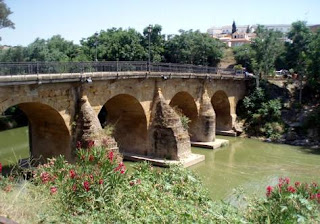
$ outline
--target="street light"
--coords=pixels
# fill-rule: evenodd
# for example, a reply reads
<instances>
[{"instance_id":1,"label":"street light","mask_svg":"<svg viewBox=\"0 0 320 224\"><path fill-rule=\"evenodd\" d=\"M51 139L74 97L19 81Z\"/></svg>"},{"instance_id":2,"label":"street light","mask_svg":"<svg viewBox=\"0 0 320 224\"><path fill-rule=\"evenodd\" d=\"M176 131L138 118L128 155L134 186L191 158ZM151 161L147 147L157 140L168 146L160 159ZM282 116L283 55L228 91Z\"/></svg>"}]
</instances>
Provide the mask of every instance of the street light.
<instances>
[{"instance_id":1,"label":"street light","mask_svg":"<svg viewBox=\"0 0 320 224\"><path fill-rule=\"evenodd\" d=\"M95 48L95 61L98 61L97 56L97 50L98 38L97 40L98 36L98 32L97 32L93 35L95 35L95 40L94 44Z\"/></svg>"},{"instance_id":2,"label":"street light","mask_svg":"<svg viewBox=\"0 0 320 224\"><path fill-rule=\"evenodd\" d=\"M151 35L152 30L152 26L151 23L148 27L148 70L150 73L150 56L151 58L150 49Z\"/></svg>"}]
</instances>

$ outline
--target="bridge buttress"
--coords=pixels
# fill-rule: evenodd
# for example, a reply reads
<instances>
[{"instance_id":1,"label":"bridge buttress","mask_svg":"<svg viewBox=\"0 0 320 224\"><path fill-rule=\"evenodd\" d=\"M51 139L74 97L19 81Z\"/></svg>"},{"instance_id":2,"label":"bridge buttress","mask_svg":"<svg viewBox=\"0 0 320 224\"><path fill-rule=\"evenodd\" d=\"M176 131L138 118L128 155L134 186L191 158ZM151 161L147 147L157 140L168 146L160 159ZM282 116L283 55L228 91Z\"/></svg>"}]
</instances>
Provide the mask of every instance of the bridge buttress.
<instances>
[{"instance_id":1,"label":"bridge buttress","mask_svg":"<svg viewBox=\"0 0 320 224\"><path fill-rule=\"evenodd\" d=\"M166 102L159 87L155 94L151 115L151 123L149 131L149 138L151 147L151 151L149 153L150 156L175 160L180 160L187 157L191 154L191 149L190 138L187 131L183 127L181 121L179 117L176 113Z\"/></svg>"},{"instance_id":2,"label":"bridge buttress","mask_svg":"<svg viewBox=\"0 0 320 224\"><path fill-rule=\"evenodd\" d=\"M196 126L196 132L195 132L193 137L194 141L203 142L211 142L215 140L215 129L216 117L215 112L212 106L211 101L206 89L204 89L203 93L200 100L200 108Z\"/></svg>"}]
</instances>

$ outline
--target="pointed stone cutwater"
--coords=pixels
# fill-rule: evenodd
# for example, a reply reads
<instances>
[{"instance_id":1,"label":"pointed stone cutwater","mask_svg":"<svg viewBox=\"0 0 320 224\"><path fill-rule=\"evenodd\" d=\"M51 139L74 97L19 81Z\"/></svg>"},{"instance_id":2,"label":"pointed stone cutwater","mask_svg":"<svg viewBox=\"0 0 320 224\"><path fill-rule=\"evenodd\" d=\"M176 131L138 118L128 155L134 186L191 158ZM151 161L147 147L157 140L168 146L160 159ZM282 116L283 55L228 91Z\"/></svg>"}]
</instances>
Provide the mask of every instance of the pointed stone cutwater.
<instances>
[{"instance_id":1,"label":"pointed stone cutwater","mask_svg":"<svg viewBox=\"0 0 320 224\"><path fill-rule=\"evenodd\" d=\"M197 127L198 125L198 130L195 137L195 140L201 142L208 142L215 141L215 132L216 126L215 128L216 121L216 117L215 112L212 106L211 101L206 89L204 89L201 99L200 104L200 108Z\"/></svg>"},{"instance_id":2,"label":"pointed stone cutwater","mask_svg":"<svg viewBox=\"0 0 320 224\"><path fill-rule=\"evenodd\" d=\"M155 95L151 116L152 117L152 121L150 129L150 140L151 150L149 156L155 158L178 161L185 165L185 166L189 166L204 160L204 155L191 154L191 147L190 138L188 134L188 131L184 129L179 116L177 114L166 102L159 88Z\"/></svg>"},{"instance_id":3,"label":"pointed stone cutwater","mask_svg":"<svg viewBox=\"0 0 320 224\"><path fill-rule=\"evenodd\" d=\"M87 96L82 96L82 97L80 101L80 109L78 118L77 122L77 126L79 134L78 140L82 143L84 147L87 147L88 142L93 141L95 145L100 146L98 145L103 145L108 147L112 149L118 149L117 144L114 138L110 136L105 136L101 125L99 120L89 102Z\"/></svg>"},{"instance_id":4,"label":"pointed stone cutwater","mask_svg":"<svg viewBox=\"0 0 320 224\"><path fill-rule=\"evenodd\" d=\"M229 140L220 139L216 139L216 115L212 105L211 102L210 98L207 92L206 88L204 88L200 103L200 109L199 116L197 122L197 131L195 136L193 136L193 140L191 143L192 146L204 148L215 149L229 144Z\"/></svg>"}]
</instances>

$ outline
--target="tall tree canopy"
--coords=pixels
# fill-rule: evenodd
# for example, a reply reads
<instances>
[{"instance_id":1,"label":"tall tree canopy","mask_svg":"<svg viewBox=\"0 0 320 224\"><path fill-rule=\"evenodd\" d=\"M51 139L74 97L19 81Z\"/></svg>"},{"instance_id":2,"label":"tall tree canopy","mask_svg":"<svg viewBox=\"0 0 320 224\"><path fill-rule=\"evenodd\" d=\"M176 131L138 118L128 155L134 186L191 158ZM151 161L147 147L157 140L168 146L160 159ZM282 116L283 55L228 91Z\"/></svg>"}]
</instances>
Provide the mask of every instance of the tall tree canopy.
<instances>
[{"instance_id":1,"label":"tall tree canopy","mask_svg":"<svg viewBox=\"0 0 320 224\"><path fill-rule=\"evenodd\" d=\"M280 32L275 31L266 29L262 26L258 26L256 33L257 37L253 39L251 45L254 52L252 60L252 66L253 70L257 77L257 78L261 79L262 77L270 74L274 71L276 58L278 57L281 52L282 47L284 43L281 39L282 35Z\"/></svg>"},{"instance_id":2,"label":"tall tree canopy","mask_svg":"<svg viewBox=\"0 0 320 224\"><path fill-rule=\"evenodd\" d=\"M5 28L10 28L15 29L14 24L9 18L10 14L12 14L12 11L7 7L6 3L2 0L0 0L0 29ZM1 41L1 37L0 39Z\"/></svg>"},{"instance_id":3,"label":"tall tree canopy","mask_svg":"<svg viewBox=\"0 0 320 224\"><path fill-rule=\"evenodd\" d=\"M200 33L200 31L194 31L190 30L188 31L180 30L180 35L170 36L169 37L165 45L165 58L167 62L178 63L194 64L199 65L206 65L215 66L219 62L223 55L223 49L225 45L218 40L211 38L208 34Z\"/></svg>"},{"instance_id":4,"label":"tall tree canopy","mask_svg":"<svg viewBox=\"0 0 320 224\"><path fill-rule=\"evenodd\" d=\"M165 39L165 35L161 35L162 27L163 26L156 24L153 26L151 26L150 43L151 61L156 62L160 62L164 60L164 55L163 57L164 51ZM148 31L148 27L145 27L143 31L143 35L144 37L142 42L145 49L148 49L148 45L149 45L148 41L149 41L148 35L149 35Z\"/></svg>"},{"instance_id":5,"label":"tall tree canopy","mask_svg":"<svg viewBox=\"0 0 320 224\"><path fill-rule=\"evenodd\" d=\"M310 50L308 70L307 75L308 81L311 86L315 90L319 93L320 93L320 29L318 29L316 33L314 35L310 44Z\"/></svg>"},{"instance_id":6,"label":"tall tree canopy","mask_svg":"<svg viewBox=\"0 0 320 224\"><path fill-rule=\"evenodd\" d=\"M32 43L26 47L13 47L9 49L0 51L0 61L94 61L96 56L99 61L146 61L148 58L149 36L148 30L146 26L142 34L131 28L127 29L118 28L114 28L99 32L81 40L81 45L77 45L70 41L65 40L59 35L54 36L47 40L38 38ZM218 40L214 39L207 34L202 33L199 31L190 31L179 30L180 34L169 36L167 40L161 32L163 28L157 24L151 27L150 39L151 61L157 62L185 63L190 64L216 66L222 57L225 44Z\"/></svg>"},{"instance_id":7,"label":"tall tree canopy","mask_svg":"<svg viewBox=\"0 0 320 224\"><path fill-rule=\"evenodd\" d=\"M299 21L292 24L291 29L288 34L288 38L292 41L287 44L287 60L289 67L294 69L296 73L297 72L300 73L305 73L306 68L307 64L308 56L310 53L310 44L312 40L312 34L310 29L306 26L306 22L300 21Z\"/></svg>"},{"instance_id":8,"label":"tall tree canopy","mask_svg":"<svg viewBox=\"0 0 320 224\"><path fill-rule=\"evenodd\" d=\"M95 51L95 47L97 47L97 56L98 60L114 61L118 60L123 61L131 61L144 60L147 55L144 48L142 44L142 35L134 29L130 28L126 30L114 28L104 31L102 30L97 36L93 35L85 39L82 39L80 42L84 49L84 52L91 57L91 61L94 59ZM97 46L94 45L97 41Z\"/></svg>"},{"instance_id":9,"label":"tall tree canopy","mask_svg":"<svg viewBox=\"0 0 320 224\"><path fill-rule=\"evenodd\" d=\"M235 21L233 21L232 26L232 34L238 31L237 30L237 29Z\"/></svg>"},{"instance_id":10,"label":"tall tree canopy","mask_svg":"<svg viewBox=\"0 0 320 224\"><path fill-rule=\"evenodd\" d=\"M20 46L14 47L4 50L0 51L0 61L5 62L10 62L15 61L13 62L34 61L77 61L85 61L87 60L83 54L81 50L80 46L76 45L71 41L67 41L59 35L56 35L47 40L42 39L38 38L32 43L25 47Z\"/></svg>"}]
</instances>

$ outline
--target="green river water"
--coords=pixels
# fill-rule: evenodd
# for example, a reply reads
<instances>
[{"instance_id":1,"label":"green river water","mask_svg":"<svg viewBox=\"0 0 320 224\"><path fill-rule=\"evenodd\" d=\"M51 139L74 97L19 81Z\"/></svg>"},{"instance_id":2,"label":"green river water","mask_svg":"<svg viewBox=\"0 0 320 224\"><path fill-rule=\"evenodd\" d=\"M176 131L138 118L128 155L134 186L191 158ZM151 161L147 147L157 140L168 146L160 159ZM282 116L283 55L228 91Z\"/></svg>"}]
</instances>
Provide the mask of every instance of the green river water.
<instances>
[{"instance_id":1,"label":"green river water","mask_svg":"<svg viewBox=\"0 0 320 224\"><path fill-rule=\"evenodd\" d=\"M320 182L320 152L306 148L277 144L266 143L256 140L218 136L222 138L230 140L229 146L214 150L196 148L192 148L193 153L202 154L206 157L205 161L188 168L193 171L202 179L205 186L209 191L210 196L214 199L223 199L225 200L232 199L233 192L242 190L247 194L254 194L263 195L267 185L275 185L280 177L289 177L294 181L305 181L309 182L313 181ZM0 132L0 162L4 165L16 162L20 158L24 158L28 157L28 129L25 127ZM132 163L126 162L129 167Z\"/></svg>"}]
</instances>

